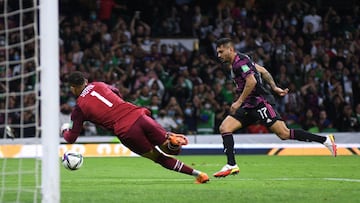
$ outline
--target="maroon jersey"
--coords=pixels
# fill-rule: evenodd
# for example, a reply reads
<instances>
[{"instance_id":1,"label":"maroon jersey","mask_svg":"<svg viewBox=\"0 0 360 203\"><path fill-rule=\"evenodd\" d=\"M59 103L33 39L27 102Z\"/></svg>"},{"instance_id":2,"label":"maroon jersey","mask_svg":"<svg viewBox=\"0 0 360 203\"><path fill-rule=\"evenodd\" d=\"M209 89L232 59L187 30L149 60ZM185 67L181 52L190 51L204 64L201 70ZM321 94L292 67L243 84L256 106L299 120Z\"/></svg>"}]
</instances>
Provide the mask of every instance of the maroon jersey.
<instances>
[{"instance_id":1,"label":"maroon jersey","mask_svg":"<svg viewBox=\"0 0 360 203\"><path fill-rule=\"evenodd\" d=\"M89 121L106 129L118 136L120 136L128 131L129 129L139 117L145 114L151 114L146 108L136 106L122 99L117 89L102 82L94 82L88 84L77 99L77 103L71 115L72 126L71 130L64 133L64 139L70 143L74 143L79 135L83 126L83 121Z\"/></svg>"},{"instance_id":2,"label":"maroon jersey","mask_svg":"<svg viewBox=\"0 0 360 203\"><path fill-rule=\"evenodd\" d=\"M247 77L252 74L255 78L257 82L256 86L248 96L243 103L243 107L248 108L252 108L256 106L260 103L265 100L264 94L265 95L269 94L265 88L262 82L260 75L256 69L255 64L250 58L250 57L244 54L238 53L237 54L233 63L232 66L231 72L233 81L236 85L236 92L240 94L241 94L245 86L246 81L246 77Z\"/></svg>"}]
</instances>

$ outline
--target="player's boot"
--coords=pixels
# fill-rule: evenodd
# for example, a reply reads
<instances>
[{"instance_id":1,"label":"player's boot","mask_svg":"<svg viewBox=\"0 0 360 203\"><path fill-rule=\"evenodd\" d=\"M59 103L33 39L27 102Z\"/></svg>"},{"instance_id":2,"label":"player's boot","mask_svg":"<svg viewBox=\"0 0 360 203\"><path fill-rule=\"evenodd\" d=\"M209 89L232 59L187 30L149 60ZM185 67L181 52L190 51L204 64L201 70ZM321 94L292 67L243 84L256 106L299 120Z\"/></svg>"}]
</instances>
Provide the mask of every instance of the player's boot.
<instances>
[{"instance_id":1,"label":"player's boot","mask_svg":"<svg viewBox=\"0 0 360 203\"><path fill-rule=\"evenodd\" d=\"M239 171L240 171L238 166L236 165L232 166L228 164L226 164L220 171L212 175L215 177L225 177L229 175L235 175L239 173Z\"/></svg>"},{"instance_id":2,"label":"player's boot","mask_svg":"<svg viewBox=\"0 0 360 203\"><path fill-rule=\"evenodd\" d=\"M338 156L337 155L337 147L335 142L335 138L334 135L331 134L326 136L326 140L323 144L327 147L334 157Z\"/></svg>"},{"instance_id":3,"label":"player's boot","mask_svg":"<svg viewBox=\"0 0 360 203\"><path fill-rule=\"evenodd\" d=\"M167 132L166 136L168 140L169 140L171 144L176 146L187 145L188 143L188 139L182 134L178 134L170 132Z\"/></svg>"},{"instance_id":4,"label":"player's boot","mask_svg":"<svg viewBox=\"0 0 360 203\"><path fill-rule=\"evenodd\" d=\"M202 172L202 173L199 174L196 178L195 183L197 184L201 184L205 183L209 181L209 178L207 174Z\"/></svg>"}]
</instances>

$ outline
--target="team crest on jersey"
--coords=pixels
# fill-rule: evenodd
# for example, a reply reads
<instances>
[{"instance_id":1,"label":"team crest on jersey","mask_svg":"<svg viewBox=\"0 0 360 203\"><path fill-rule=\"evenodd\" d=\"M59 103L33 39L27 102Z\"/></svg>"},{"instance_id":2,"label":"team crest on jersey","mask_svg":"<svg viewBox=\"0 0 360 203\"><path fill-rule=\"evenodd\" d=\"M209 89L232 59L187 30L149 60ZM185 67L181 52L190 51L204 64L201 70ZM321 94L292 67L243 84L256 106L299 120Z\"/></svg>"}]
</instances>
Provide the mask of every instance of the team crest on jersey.
<instances>
[{"instance_id":1,"label":"team crest on jersey","mask_svg":"<svg viewBox=\"0 0 360 203\"><path fill-rule=\"evenodd\" d=\"M250 70L249 66L245 64L246 65L242 65L241 68L243 71L244 72L246 72Z\"/></svg>"}]
</instances>

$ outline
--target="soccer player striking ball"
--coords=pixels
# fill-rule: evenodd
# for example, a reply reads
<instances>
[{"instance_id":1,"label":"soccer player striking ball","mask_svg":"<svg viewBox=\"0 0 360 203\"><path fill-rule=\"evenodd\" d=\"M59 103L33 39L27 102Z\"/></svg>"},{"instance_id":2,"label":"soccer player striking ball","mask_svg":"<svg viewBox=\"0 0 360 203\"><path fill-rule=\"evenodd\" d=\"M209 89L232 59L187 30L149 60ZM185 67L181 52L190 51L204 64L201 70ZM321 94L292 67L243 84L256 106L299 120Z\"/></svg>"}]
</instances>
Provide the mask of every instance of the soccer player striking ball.
<instances>
[{"instance_id":1,"label":"soccer player striking ball","mask_svg":"<svg viewBox=\"0 0 360 203\"><path fill-rule=\"evenodd\" d=\"M72 72L68 79L72 93L77 97L76 105L71 114L71 119L72 125L62 126L62 133L65 140L69 143L74 143L79 135L83 126L83 121L90 121L105 128L115 134L126 147L143 157L150 159L167 169L194 176L196 178L195 183L206 183L209 179L207 174L189 167L182 162L165 154L170 154L175 155L179 153L182 145L188 144L188 140L184 135L168 132L150 117L150 111L145 108L134 105L123 100L117 88L115 88L102 82L95 82L89 83L81 72ZM157 149L156 146L160 148L162 152Z\"/></svg>"},{"instance_id":2,"label":"soccer player striking ball","mask_svg":"<svg viewBox=\"0 0 360 203\"><path fill-rule=\"evenodd\" d=\"M239 168L236 163L234 153L234 145L233 132L236 130L258 121L265 125L270 130L283 140L291 139L301 141L309 142L313 141L324 144L335 157L337 152L334 135L321 136L310 133L303 130L293 129L289 129L272 106L271 102L266 99L266 90L260 77L270 84L273 91L282 97L288 93L288 89L282 89L277 87L270 73L263 67L253 62L247 55L236 52L232 40L228 38L221 38L216 43L217 56L223 63L230 63L231 74L236 86L236 91L240 95L235 102L231 103L230 114L224 119L219 128L223 140L224 150L227 157L227 164L218 172L213 175L216 177L226 177L226 176L239 173Z\"/></svg>"}]
</instances>

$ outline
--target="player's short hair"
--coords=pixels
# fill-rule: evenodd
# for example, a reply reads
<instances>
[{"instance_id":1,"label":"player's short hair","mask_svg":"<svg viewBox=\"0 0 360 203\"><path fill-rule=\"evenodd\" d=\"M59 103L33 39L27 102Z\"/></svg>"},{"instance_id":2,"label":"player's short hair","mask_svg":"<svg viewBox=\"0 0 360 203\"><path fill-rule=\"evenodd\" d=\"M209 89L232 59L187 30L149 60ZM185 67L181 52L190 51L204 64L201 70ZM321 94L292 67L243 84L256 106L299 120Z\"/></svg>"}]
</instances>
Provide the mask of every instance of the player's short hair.
<instances>
[{"instance_id":1,"label":"player's short hair","mask_svg":"<svg viewBox=\"0 0 360 203\"><path fill-rule=\"evenodd\" d=\"M217 40L216 43L216 48L220 47L221 46L233 46L233 42L232 39L228 38L221 38Z\"/></svg>"},{"instance_id":2,"label":"player's short hair","mask_svg":"<svg viewBox=\"0 0 360 203\"><path fill-rule=\"evenodd\" d=\"M74 72L73 72L69 75L68 80L68 84L69 82L70 86L79 86L83 85L86 81L86 79L83 74L82 72L76 71Z\"/></svg>"}]
</instances>

